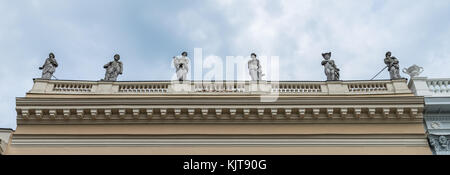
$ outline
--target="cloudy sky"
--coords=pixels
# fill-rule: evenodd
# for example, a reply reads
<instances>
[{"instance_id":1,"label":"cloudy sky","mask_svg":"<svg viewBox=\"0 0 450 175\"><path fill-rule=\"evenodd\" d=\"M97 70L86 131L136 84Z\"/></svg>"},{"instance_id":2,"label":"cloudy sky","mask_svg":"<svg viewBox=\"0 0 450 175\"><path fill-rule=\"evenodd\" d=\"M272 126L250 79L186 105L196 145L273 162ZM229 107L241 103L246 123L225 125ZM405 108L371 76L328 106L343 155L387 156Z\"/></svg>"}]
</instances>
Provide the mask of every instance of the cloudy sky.
<instances>
[{"instance_id":1,"label":"cloudy sky","mask_svg":"<svg viewBox=\"0 0 450 175\"><path fill-rule=\"evenodd\" d=\"M54 52L59 63L59 67L54 75L60 79L98 80L104 77L103 65L110 60L115 53L119 53L124 64L124 73L118 80L171 80L172 74L167 72L172 69L171 58L184 50L192 54L195 48L203 48L203 57L212 56L248 56L252 51L260 55L279 56L279 80L325 80L321 64L321 52L331 51L337 64L341 69L341 78L345 80L369 79L384 67L383 60L385 52L389 50L400 60L401 68L416 64L425 67L423 75L430 77L450 77L450 0L253 0L202 0L182 1L168 0L162 1L90 0L26 0L20 1L0 0L0 60L0 82L4 85L0 86L0 128L16 128L15 117L15 97L23 97L32 86L32 78L41 77L38 67L42 65L49 52ZM388 73L384 72L377 78L382 79L389 78Z\"/></svg>"}]
</instances>

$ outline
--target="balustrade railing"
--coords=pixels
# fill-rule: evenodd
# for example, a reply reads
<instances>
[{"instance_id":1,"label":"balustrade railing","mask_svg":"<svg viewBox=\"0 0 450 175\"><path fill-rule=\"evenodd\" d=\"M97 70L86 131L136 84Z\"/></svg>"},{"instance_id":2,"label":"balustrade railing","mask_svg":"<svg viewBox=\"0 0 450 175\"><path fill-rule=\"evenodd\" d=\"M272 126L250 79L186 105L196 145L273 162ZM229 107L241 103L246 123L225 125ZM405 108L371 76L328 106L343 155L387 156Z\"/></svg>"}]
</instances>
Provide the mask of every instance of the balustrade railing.
<instances>
[{"instance_id":1,"label":"balustrade railing","mask_svg":"<svg viewBox=\"0 0 450 175\"><path fill-rule=\"evenodd\" d=\"M168 94L181 92L176 90L181 88L186 93L194 93L198 94L205 93L268 93L291 94L332 94L362 94L405 93L411 92L406 85L406 80L393 80L355 81L323 82L283 81L278 82L264 81L259 82L239 81L189 81L181 83L168 81L154 82L113 82L91 81L48 80L36 79L33 88L29 93L88 94ZM450 93L449 80L431 80L427 81L430 91L437 93Z\"/></svg>"},{"instance_id":2,"label":"balustrade railing","mask_svg":"<svg viewBox=\"0 0 450 175\"><path fill-rule=\"evenodd\" d=\"M81 92L79 93L86 92L91 92L93 85L94 84L80 83L55 83L53 89L54 92Z\"/></svg>"},{"instance_id":3,"label":"balustrade railing","mask_svg":"<svg viewBox=\"0 0 450 175\"><path fill-rule=\"evenodd\" d=\"M428 79L426 82L428 86L430 92L434 93L435 94L446 94L450 95L450 79Z\"/></svg>"},{"instance_id":4,"label":"balustrade railing","mask_svg":"<svg viewBox=\"0 0 450 175\"><path fill-rule=\"evenodd\" d=\"M169 83L155 83L151 84L147 83L135 83L131 84L123 84L119 85L119 93L167 93L168 91Z\"/></svg>"},{"instance_id":5,"label":"balustrade railing","mask_svg":"<svg viewBox=\"0 0 450 175\"><path fill-rule=\"evenodd\" d=\"M349 92L353 92L357 93L362 92L379 92L388 91L387 84L388 83L379 82L361 83L355 82L357 83L346 83L348 86Z\"/></svg>"}]
</instances>

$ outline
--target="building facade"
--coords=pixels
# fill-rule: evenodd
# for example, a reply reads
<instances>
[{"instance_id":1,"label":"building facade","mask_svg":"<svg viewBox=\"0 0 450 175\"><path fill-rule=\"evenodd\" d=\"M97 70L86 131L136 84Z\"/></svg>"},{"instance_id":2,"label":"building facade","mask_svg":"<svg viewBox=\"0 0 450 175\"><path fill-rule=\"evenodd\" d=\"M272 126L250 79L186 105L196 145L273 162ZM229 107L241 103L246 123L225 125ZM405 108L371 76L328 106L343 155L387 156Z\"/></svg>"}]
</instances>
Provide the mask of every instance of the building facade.
<instances>
[{"instance_id":1,"label":"building facade","mask_svg":"<svg viewBox=\"0 0 450 175\"><path fill-rule=\"evenodd\" d=\"M440 78L413 77L409 83L409 86L414 93L418 96L424 96L425 106L424 111L425 129L426 127L430 147L433 153L439 155L450 155L450 89L449 82L450 84L450 79Z\"/></svg>"},{"instance_id":2,"label":"building facade","mask_svg":"<svg viewBox=\"0 0 450 175\"><path fill-rule=\"evenodd\" d=\"M423 122L424 98L416 95L408 88L407 80L341 81L320 81L316 82L296 81L271 82L267 81L188 81L181 82L166 81L124 82L84 81L68 81L35 79L33 88L23 97L16 98L17 126L6 154L16 155L23 154L217 154L284 154L291 155L326 154L432 154L429 148Z\"/></svg>"}]
</instances>

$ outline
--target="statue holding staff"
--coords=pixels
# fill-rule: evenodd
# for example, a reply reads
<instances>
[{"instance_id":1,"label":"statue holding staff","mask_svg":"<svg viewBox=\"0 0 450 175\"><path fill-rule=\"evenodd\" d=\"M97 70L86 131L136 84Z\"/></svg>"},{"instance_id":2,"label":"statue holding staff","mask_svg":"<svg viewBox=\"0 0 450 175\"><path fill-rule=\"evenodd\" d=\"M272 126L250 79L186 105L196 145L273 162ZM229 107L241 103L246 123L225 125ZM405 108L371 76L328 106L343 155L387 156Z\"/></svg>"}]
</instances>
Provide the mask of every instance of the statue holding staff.
<instances>
[{"instance_id":1,"label":"statue holding staff","mask_svg":"<svg viewBox=\"0 0 450 175\"><path fill-rule=\"evenodd\" d=\"M385 58L384 61L388 68L388 70L390 74L390 78L393 79L401 79L399 68L399 62L397 58L392 56L391 57L392 53L389 51L385 54Z\"/></svg>"}]
</instances>

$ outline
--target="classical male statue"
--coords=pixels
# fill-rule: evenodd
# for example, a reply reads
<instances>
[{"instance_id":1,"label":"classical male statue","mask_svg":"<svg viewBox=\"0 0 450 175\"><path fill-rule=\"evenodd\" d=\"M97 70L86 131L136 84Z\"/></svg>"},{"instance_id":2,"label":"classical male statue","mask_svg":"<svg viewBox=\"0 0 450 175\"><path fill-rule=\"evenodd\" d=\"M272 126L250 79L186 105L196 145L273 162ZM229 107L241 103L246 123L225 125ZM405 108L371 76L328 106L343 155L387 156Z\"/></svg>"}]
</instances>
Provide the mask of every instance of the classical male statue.
<instances>
[{"instance_id":1,"label":"classical male statue","mask_svg":"<svg viewBox=\"0 0 450 175\"><path fill-rule=\"evenodd\" d=\"M187 76L189 69L189 65L188 67L189 61L187 52L184 52L180 55L182 56L174 56L173 58L173 62L176 69L177 79L178 81L182 81L187 80Z\"/></svg>"},{"instance_id":2,"label":"classical male statue","mask_svg":"<svg viewBox=\"0 0 450 175\"><path fill-rule=\"evenodd\" d=\"M40 70L42 70L42 79L51 79L52 76L55 71L56 67L58 67L58 65L56 61L55 56L53 53L49 53L49 58L47 58L43 66L39 67Z\"/></svg>"},{"instance_id":3,"label":"classical male statue","mask_svg":"<svg viewBox=\"0 0 450 175\"><path fill-rule=\"evenodd\" d=\"M334 81L339 80L340 76L340 72L339 74L340 69L338 69L334 61L334 60L329 59L331 58L331 52L327 52L329 53L322 53L322 55L324 59L321 63L324 67L324 71L326 76L327 76L327 81Z\"/></svg>"},{"instance_id":4,"label":"classical male statue","mask_svg":"<svg viewBox=\"0 0 450 175\"><path fill-rule=\"evenodd\" d=\"M112 61L104 65L105 70L106 68L105 78L101 80L104 81L116 81L119 74L122 74L123 69L123 65L122 62L118 61L120 60L120 56L121 55L117 54L115 55L114 56L114 61Z\"/></svg>"},{"instance_id":5,"label":"classical male statue","mask_svg":"<svg viewBox=\"0 0 450 175\"><path fill-rule=\"evenodd\" d=\"M399 67L399 62L397 58L392 56L390 55L392 55L390 51L388 51L385 56L385 57L384 61L388 68L388 70L390 74L390 78L393 79L401 79L402 77L400 76Z\"/></svg>"},{"instance_id":6,"label":"classical male statue","mask_svg":"<svg viewBox=\"0 0 450 175\"><path fill-rule=\"evenodd\" d=\"M251 60L248 61L248 64L249 74L251 77L252 81L258 81L263 79L261 78L265 75L263 74L262 73L262 68L260 64L260 62L257 58L257 55L254 53L252 53L251 56Z\"/></svg>"}]
</instances>

